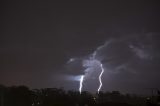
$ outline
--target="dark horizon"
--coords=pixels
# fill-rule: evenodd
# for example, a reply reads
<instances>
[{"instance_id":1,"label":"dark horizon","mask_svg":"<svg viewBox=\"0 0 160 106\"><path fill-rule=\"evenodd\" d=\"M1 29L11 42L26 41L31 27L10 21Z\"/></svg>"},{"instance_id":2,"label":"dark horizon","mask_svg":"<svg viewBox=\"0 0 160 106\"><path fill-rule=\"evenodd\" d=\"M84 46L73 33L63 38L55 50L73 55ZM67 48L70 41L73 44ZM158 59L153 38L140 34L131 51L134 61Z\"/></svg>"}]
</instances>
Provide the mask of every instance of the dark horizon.
<instances>
[{"instance_id":1,"label":"dark horizon","mask_svg":"<svg viewBox=\"0 0 160 106\"><path fill-rule=\"evenodd\" d=\"M141 106L159 106L159 93L155 95L144 95L126 94L122 94L122 93L118 91L106 92L100 92L95 94L89 93L91 92L84 91L80 93L77 91L69 90L71 91L66 91L63 89L52 88L38 89L29 90L26 86L20 86L8 87L0 86L0 102L1 106L58 106L64 106L68 105L73 106L98 106Z\"/></svg>"}]
</instances>

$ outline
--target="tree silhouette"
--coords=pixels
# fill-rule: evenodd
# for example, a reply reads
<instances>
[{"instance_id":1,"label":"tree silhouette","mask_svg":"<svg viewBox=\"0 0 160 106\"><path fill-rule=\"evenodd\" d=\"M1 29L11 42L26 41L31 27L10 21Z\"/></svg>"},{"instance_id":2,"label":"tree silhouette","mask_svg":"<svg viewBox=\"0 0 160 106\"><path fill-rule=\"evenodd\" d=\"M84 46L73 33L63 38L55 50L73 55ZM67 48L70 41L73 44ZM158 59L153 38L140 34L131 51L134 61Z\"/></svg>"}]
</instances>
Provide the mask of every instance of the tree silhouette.
<instances>
[{"instance_id":1,"label":"tree silhouette","mask_svg":"<svg viewBox=\"0 0 160 106\"><path fill-rule=\"evenodd\" d=\"M147 106L145 105L153 106L153 103L145 101L145 97L143 97L135 95L126 94L122 94L118 91L108 92L100 92L96 94L92 94L86 91L83 91L81 94L77 91L70 90L66 92L64 89L60 88L61 89L56 88L52 88L36 89L30 90L28 87L24 86L18 86L6 87L2 85L0 85L0 106L86 106L84 105L91 106ZM158 106L158 98L157 100L157 103L154 104L154 106L157 104L157 106ZM157 98L160 96L158 95L157 95Z\"/></svg>"}]
</instances>

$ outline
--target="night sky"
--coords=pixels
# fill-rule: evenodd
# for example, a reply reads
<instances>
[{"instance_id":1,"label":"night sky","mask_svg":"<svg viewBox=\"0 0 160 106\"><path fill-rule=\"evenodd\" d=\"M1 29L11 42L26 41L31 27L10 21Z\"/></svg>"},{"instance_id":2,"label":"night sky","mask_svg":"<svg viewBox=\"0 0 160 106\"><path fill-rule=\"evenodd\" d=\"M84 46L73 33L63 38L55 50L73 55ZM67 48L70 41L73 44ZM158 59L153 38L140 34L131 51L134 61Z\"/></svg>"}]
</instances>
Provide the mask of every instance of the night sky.
<instances>
[{"instance_id":1,"label":"night sky","mask_svg":"<svg viewBox=\"0 0 160 106\"><path fill-rule=\"evenodd\" d=\"M92 65L86 65L85 61L89 60L96 51L95 58L103 63L104 71L102 78L103 85L102 90L107 91L118 90L122 92L131 92L140 93L150 88L160 88L160 11L159 13L160 7L158 0L146 1L128 1L123 2L119 0L116 1L99 3L93 1L89 3L85 2L70 2L72 3L65 2L57 3L52 0L48 1L39 0L15 1L10 0L1 2L1 15L0 48L0 83L7 86L16 85L25 85L31 88L39 88L62 87L67 90L72 89L78 90L79 86L79 76L81 75L88 74L84 82L84 89L93 92L97 90L98 86L98 80L97 80L100 70L96 65L97 63L93 61ZM89 67L88 71L84 71Z\"/></svg>"}]
</instances>

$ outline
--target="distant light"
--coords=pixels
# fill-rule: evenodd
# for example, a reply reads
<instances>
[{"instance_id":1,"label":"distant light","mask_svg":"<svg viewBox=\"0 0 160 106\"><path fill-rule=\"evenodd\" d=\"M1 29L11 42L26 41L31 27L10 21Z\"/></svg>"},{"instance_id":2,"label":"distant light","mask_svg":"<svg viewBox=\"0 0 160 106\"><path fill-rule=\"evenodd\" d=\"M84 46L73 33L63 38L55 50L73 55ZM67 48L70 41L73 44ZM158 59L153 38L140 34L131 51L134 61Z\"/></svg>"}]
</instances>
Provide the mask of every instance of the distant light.
<instances>
[{"instance_id":1,"label":"distant light","mask_svg":"<svg viewBox=\"0 0 160 106\"><path fill-rule=\"evenodd\" d=\"M70 63L76 60L75 59L75 58L70 58L68 62L66 63Z\"/></svg>"}]
</instances>

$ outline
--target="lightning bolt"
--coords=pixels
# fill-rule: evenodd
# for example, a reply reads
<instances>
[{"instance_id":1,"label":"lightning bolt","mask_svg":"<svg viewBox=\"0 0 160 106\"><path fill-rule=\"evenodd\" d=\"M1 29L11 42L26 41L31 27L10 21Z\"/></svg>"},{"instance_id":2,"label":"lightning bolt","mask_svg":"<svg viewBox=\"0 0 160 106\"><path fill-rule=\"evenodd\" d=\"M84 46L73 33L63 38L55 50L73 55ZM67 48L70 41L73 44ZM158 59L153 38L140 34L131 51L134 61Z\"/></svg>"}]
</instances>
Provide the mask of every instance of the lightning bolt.
<instances>
[{"instance_id":1,"label":"lightning bolt","mask_svg":"<svg viewBox=\"0 0 160 106\"><path fill-rule=\"evenodd\" d=\"M99 76L99 80L100 84L97 91L98 91L99 94L99 90L100 91L103 84L102 83L102 78L101 78L103 74L104 70L103 68L103 64L100 64L101 70L101 72Z\"/></svg>"},{"instance_id":2,"label":"lightning bolt","mask_svg":"<svg viewBox=\"0 0 160 106\"><path fill-rule=\"evenodd\" d=\"M79 90L80 94L81 94L83 86L84 75L82 75L80 79Z\"/></svg>"}]
</instances>

